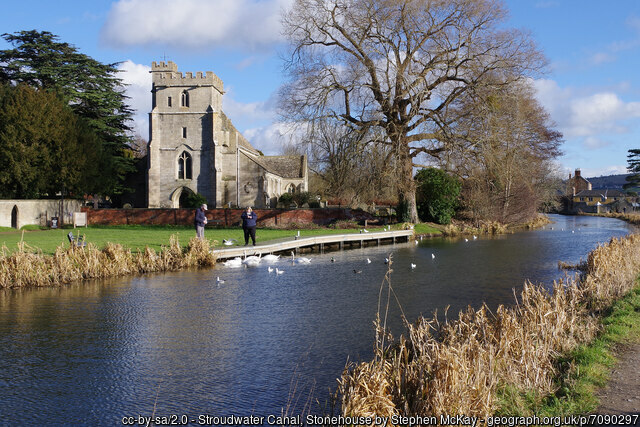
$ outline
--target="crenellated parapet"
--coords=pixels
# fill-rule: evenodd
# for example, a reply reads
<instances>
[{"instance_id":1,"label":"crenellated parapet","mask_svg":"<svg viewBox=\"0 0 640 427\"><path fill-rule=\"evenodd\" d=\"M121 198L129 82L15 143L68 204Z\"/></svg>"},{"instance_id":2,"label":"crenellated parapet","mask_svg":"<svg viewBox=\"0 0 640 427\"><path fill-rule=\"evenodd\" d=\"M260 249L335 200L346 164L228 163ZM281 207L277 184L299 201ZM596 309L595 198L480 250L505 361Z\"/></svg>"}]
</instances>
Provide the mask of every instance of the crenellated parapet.
<instances>
[{"instance_id":1,"label":"crenellated parapet","mask_svg":"<svg viewBox=\"0 0 640 427\"><path fill-rule=\"evenodd\" d=\"M194 73L190 72L183 73L178 71L177 64L171 61L166 62L162 61L159 62L153 61L151 70L153 83L156 86L183 86L187 87L198 86L214 86L220 93L224 93L222 80L211 71L204 72L198 72Z\"/></svg>"}]
</instances>

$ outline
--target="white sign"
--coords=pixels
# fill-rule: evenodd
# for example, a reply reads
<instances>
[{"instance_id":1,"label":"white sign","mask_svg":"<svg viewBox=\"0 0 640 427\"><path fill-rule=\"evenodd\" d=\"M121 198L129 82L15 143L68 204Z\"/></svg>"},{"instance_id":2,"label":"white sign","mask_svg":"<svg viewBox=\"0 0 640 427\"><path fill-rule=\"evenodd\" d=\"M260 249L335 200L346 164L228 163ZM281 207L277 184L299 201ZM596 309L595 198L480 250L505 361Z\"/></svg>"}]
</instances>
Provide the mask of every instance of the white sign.
<instances>
[{"instance_id":1,"label":"white sign","mask_svg":"<svg viewBox=\"0 0 640 427\"><path fill-rule=\"evenodd\" d=\"M73 215L73 220L74 228L76 227L87 226L87 213L85 212L74 212Z\"/></svg>"}]
</instances>

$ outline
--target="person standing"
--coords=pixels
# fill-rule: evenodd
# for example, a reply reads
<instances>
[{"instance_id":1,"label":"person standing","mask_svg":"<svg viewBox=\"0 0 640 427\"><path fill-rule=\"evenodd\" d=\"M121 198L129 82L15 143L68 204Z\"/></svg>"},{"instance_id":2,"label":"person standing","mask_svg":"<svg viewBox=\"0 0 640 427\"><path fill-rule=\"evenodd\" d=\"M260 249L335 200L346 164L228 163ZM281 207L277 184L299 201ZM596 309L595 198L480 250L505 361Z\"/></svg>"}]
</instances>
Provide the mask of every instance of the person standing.
<instances>
[{"instance_id":1,"label":"person standing","mask_svg":"<svg viewBox=\"0 0 640 427\"><path fill-rule=\"evenodd\" d=\"M252 207L248 206L241 216L242 220L242 226L244 233L245 245L247 247L250 236L254 247L256 239L255 236L257 221L257 213L253 212Z\"/></svg>"},{"instance_id":2,"label":"person standing","mask_svg":"<svg viewBox=\"0 0 640 427\"><path fill-rule=\"evenodd\" d=\"M204 230L205 226L208 222L206 217L205 212L207 209L207 204L202 204L196 211L195 217L196 237L200 239L204 239Z\"/></svg>"}]
</instances>

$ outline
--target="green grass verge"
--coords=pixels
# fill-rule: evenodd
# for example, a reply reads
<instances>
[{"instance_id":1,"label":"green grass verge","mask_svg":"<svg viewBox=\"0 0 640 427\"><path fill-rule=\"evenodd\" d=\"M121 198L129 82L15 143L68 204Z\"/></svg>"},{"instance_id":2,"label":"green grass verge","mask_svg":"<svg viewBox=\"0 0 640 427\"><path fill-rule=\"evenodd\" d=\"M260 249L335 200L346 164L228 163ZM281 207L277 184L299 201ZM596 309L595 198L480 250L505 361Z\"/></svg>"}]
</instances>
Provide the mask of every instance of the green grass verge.
<instances>
[{"instance_id":1,"label":"green grass verge","mask_svg":"<svg viewBox=\"0 0 640 427\"><path fill-rule=\"evenodd\" d=\"M415 224L415 225L414 229L417 234L435 234L439 235L442 234L441 230L437 228L433 225L428 223L418 223L420 224Z\"/></svg>"},{"instance_id":2,"label":"green grass verge","mask_svg":"<svg viewBox=\"0 0 640 427\"><path fill-rule=\"evenodd\" d=\"M67 234L71 231L76 235L85 235L86 241L92 243L101 248L108 242L117 243L132 249L144 249L146 245L158 251L164 245L168 245L171 235L177 235L181 245L186 246L191 237L195 236L195 228L188 226L143 226L130 225L126 226L93 226L85 228L71 229L41 230L23 230L0 234L0 246L4 245L12 252L16 250L19 242L23 239L26 244L34 250L40 250L45 254L53 254L58 246L69 244ZM244 244L243 232L241 228L206 228L204 237L215 242L217 247L222 247L222 239L236 239L238 244ZM296 230L266 229L257 229L257 243L262 243L272 240L291 238L296 234ZM358 233L359 229L341 229L319 228L320 229L300 230L300 236L305 237L319 235L351 233Z\"/></svg>"},{"instance_id":3,"label":"green grass verge","mask_svg":"<svg viewBox=\"0 0 640 427\"><path fill-rule=\"evenodd\" d=\"M599 337L590 344L578 347L574 352L558 361L562 375L558 380L558 390L555 395L543 397L509 388L502 389L498 396L498 415L526 416L535 414L541 416L588 414L596 410L599 402L595 394L599 388L605 386L616 360L616 346L623 343L640 341L640 286L638 286L624 298L616 302L605 315L602 320L603 330Z\"/></svg>"}]
</instances>

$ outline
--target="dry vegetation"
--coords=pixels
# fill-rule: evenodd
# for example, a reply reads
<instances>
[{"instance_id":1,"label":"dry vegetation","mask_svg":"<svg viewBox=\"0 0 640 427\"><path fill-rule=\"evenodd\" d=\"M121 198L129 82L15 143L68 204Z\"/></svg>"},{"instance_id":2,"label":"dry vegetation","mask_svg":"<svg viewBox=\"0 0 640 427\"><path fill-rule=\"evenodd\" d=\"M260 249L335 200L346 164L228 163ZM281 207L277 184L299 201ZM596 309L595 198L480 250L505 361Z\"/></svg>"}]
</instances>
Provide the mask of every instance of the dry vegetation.
<instances>
[{"instance_id":1,"label":"dry vegetation","mask_svg":"<svg viewBox=\"0 0 640 427\"><path fill-rule=\"evenodd\" d=\"M615 239L589 253L585 273L581 280L555 283L551 292L540 286L527 283L513 308L501 306L493 313L486 306L478 310L470 308L459 314L457 320L441 323L435 319L420 318L415 324L407 324L408 333L394 342L385 330L384 323L378 317L376 354L373 361L348 366L339 382L343 416L389 415L420 416L450 414L488 416L498 409L498 394L505 389L530 392L541 399L556 391L559 372L558 359L583 343L591 341L600 331L599 314L632 289L640 268L640 236L634 235L620 239ZM393 292L387 276L388 291Z\"/></svg>"},{"instance_id":2,"label":"dry vegetation","mask_svg":"<svg viewBox=\"0 0 640 427\"><path fill-rule=\"evenodd\" d=\"M101 250L90 243L86 248L58 247L54 255L48 256L33 252L24 242L20 243L18 251L11 253L4 245L0 256L0 288L13 288L51 286L56 286L83 279L100 278L125 275L178 270L191 267L215 265L215 256L211 253L209 241L193 238L185 249L181 247L176 236L172 236L169 245L159 252L147 247L144 251L133 251L118 244L109 243Z\"/></svg>"}]
</instances>

